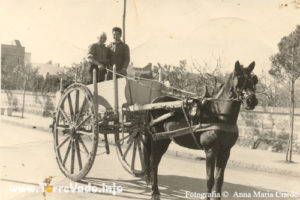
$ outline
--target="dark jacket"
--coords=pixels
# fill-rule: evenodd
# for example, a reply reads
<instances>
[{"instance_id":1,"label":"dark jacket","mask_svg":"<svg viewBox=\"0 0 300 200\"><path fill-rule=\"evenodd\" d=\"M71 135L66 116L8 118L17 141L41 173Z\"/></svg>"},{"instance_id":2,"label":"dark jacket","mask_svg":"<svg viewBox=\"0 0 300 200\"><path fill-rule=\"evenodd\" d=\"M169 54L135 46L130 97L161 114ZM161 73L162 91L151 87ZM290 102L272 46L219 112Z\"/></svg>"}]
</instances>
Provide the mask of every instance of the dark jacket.
<instances>
[{"instance_id":1,"label":"dark jacket","mask_svg":"<svg viewBox=\"0 0 300 200\"><path fill-rule=\"evenodd\" d=\"M111 43L108 47L110 50L110 62L111 66L116 65L116 69L120 72L123 69L125 72L130 62L130 53L128 45L120 41L121 42L115 42Z\"/></svg>"}]
</instances>

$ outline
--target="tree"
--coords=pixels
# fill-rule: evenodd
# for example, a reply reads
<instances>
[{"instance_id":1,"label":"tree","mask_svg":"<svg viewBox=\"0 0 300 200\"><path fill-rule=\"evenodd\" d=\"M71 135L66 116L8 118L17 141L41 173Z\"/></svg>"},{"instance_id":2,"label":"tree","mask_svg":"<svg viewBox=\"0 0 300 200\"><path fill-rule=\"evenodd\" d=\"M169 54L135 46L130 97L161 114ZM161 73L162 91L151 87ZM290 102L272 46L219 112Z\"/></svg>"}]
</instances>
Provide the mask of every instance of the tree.
<instances>
[{"instance_id":1,"label":"tree","mask_svg":"<svg viewBox=\"0 0 300 200\"><path fill-rule=\"evenodd\" d=\"M222 69L227 64L223 61L226 60L220 56L217 57L213 56L213 62L208 63L207 61L203 60L201 64L195 60L193 62L193 68L198 72L196 85L201 86L206 85L209 91L212 91L211 94L212 95L216 94L219 89L224 83L229 73L225 74L222 74Z\"/></svg>"},{"instance_id":2,"label":"tree","mask_svg":"<svg viewBox=\"0 0 300 200\"><path fill-rule=\"evenodd\" d=\"M289 35L282 38L278 45L279 52L274 55L270 57L272 64L271 68L269 71L270 74L283 83L287 81L289 83L290 99L290 126L291 130L286 155L286 161L292 162L292 153L293 141L294 121L295 93L295 81L299 78L300 74L300 25L297 25L296 30L289 34Z\"/></svg>"},{"instance_id":3,"label":"tree","mask_svg":"<svg viewBox=\"0 0 300 200\"><path fill-rule=\"evenodd\" d=\"M36 76L37 78L38 69L33 69L30 64L29 64L25 66L23 65L19 65L14 68L14 74L16 75L16 79L15 79L17 87L17 89L20 89L23 82L23 97L22 114L22 119L23 117L25 101L25 96L26 86L28 81L31 81L35 79Z\"/></svg>"},{"instance_id":4,"label":"tree","mask_svg":"<svg viewBox=\"0 0 300 200\"><path fill-rule=\"evenodd\" d=\"M66 71L65 76L67 76L67 79L70 79L72 83L72 81L76 82L80 82L84 84L88 84L90 81L89 72L88 70L89 66L88 62L85 58L79 63L73 63L71 67Z\"/></svg>"},{"instance_id":5,"label":"tree","mask_svg":"<svg viewBox=\"0 0 300 200\"><path fill-rule=\"evenodd\" d=\"M178 88L172 90L173 95L181 95L185 96L191 94L189 95L193 95L197 94L202 96L206 91L205 89L206 87L212 94L217 90L216 83L223 83L225 76L221 73L221 69L223 65L218 59L217 61L217 65L213 67L209 67L213 72L208 73L208 65L206 62L203 66L195 62L189 67L186 60L181 60L178 65L162 65L158 62L158 66L154 66L153 72L157 74L160 68L163 74L162 76L164 81L168 81L172 88ZM188 71L188 67L190 70L193 66L196 71L196 73ZM190 93L182 92L182 90L190 92ZM155 77L158 79L158 76Z\"/></svg>"},{"instance_id":6,"label":"tree","mask_svg":"<svg viewBox=\"0 0 300 200\"><path fill-rule=\"evenodd\" d=\"M289 92L284 85L277 84L278 80L275 79L269 74L263 70L259 77L259 81L256 86L256 95L259 101L259 104L262 106L283 107L288 107L290 101L285 97L289 96Z\"/></svg>"}]
</instances>

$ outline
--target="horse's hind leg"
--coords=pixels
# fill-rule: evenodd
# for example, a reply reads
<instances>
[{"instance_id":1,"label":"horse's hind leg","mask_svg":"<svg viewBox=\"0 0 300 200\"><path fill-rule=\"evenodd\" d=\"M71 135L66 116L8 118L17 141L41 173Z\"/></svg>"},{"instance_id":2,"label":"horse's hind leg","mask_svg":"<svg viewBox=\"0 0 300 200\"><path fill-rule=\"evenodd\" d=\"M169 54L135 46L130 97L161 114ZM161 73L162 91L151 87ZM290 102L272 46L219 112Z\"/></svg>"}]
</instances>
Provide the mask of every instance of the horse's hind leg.
<instances>
[{"instance_id":1,"label":"horse's hind leg","mask_svg":"<svg viewBox=\"0 0 300 200\"><path fill-rule=\"evenodd\" d=\"M230 149L228 150L220 150L218 153L216 163L216 167L215 188L217 194L221 195L221 192L224 179L224 174L227 162L229 158L230 154Z\"/></svg>"},{"instance_id":2,"label":"horse's hind leg","mask_svg":"<svg viewBox=\"0 0 300 200\"><path fill-rule=\"evenodd\" d=\"M158 167L162 157L165 152L166 152L171 141L172 140L166 139L168 140L161 140L153 142L152 141L151 150L150 162L151 170L151 175L153 183L152 184L152 200L159 200L160 198L160 194L158 186Z\"/></svg>"},{"instance_id":3,"label":"horse's hind leg","mask_svg":"<svg viewBox=\"0 0 300 200\"><path fill-rule=\"evenodd\" d=\"M147 186L152 182L151 177L150 170L151 172L150 165L151 148L151 138L148 137L150 136L147 136L143 139L145 139L145 143L143 149L144 147L143 152L144 159L145 165L145 179Z\"/></svg>"}]
</instances>

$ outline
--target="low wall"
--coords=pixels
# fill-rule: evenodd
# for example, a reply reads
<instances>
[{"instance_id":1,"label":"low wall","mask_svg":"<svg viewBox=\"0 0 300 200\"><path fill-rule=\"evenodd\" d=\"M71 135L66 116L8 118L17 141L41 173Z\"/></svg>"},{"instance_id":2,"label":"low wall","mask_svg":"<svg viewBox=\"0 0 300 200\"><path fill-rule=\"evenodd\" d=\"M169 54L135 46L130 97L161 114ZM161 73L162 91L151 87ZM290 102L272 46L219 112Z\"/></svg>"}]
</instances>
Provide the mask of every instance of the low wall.
<instances>
[{"instance_id":1,"label":"low wall","mask_svg":"<svg viewBox=\"0 0 300 200\"><path fill-rule=\"evenodd\" d=\"M252 111L241 111L239 116L238 123L239 128L241 137L259 137L263 139L274 140L282 140L286 141L290 132L290 117L289 108L275 107L264 107L258 106ZM300 143L300 108L296 108L294 118L294 141Z\"/></svg>"},{"instance_id":2,"label":"low wall","mask_svg":"<svg viewBox=\"0 0 300 200\"><path fill-rule=\"evenodd\" d=\"M254 111L249 111L241 110L238 121L238 124L241 138L253 138L258 137L264 139L281 141L279 140L287 141L288 136L290 132L289 112L289 108L271 107L265 107L257 106ZM40 115L47 115L55 109L55 93L42 93L28 92L27 90L25 98L25 112L32 113ZM21 111L23 100L23 91L19 91L1 90L1 107L10 105L17 110ZM295 108L294 141L300 144L300 108Z\"/></svg>"},{"instance_id":3,"label":"low wall","mask_svg":"<svg viewBox=\"0 0 300 200\"><path fill-rule=\"evenodd\" d=\"M32 92L26 91L25 96L25 101L24 112L26 112L44 116L47 116L51 114L51 112L55 110L55 93L46 93ZM23 102L23 91L13 90L15 91L7 90L1 90L1 107L5 107L10 106L16 111L20 111L22 110Z\"/></svg>"}]
</instances>

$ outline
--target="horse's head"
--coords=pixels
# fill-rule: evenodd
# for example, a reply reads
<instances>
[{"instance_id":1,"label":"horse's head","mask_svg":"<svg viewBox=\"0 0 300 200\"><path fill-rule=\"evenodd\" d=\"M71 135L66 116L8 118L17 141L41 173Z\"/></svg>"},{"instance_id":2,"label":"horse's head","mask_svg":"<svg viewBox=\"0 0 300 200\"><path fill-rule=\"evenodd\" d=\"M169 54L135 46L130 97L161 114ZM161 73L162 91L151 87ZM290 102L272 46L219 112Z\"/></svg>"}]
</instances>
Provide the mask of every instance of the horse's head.
<instances>
[{"instance_id":1,"label":"horse's head","mask_svg":"<svg viewBox=\"0 0 300 200\"><path fill-rule=\"evenodd\" d=\"M258 101L255 94L256 86L258 79L256 75L252 73L253 70L255 66L255 62L253 61L249 66L245 68L237 61L235 64L235 68L232 77L231 93L232 97L242 100L245 106L245 109L249 110L253 110L258 103Z\"/></svg>"}]
</instances>

